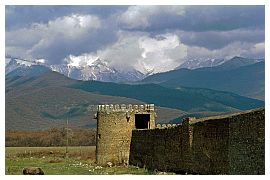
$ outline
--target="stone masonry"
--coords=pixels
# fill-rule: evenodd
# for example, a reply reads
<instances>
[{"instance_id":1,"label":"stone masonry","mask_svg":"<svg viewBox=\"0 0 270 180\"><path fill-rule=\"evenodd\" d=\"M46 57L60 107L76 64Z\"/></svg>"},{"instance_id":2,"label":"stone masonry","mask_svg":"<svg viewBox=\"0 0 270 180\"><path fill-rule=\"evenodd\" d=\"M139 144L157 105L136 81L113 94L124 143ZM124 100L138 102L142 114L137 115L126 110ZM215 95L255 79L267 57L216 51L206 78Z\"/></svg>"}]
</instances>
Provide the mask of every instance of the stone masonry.
<instances>
[{"instance_id":1,"label":"stone masonry","mask_svg":"<svg viewBox=\"0 0 270 180\"><path fill-rule=\"evenodd\" d=\"M98 106L97 119L97 142L96 159L98 164L103 165L109 162L116 164L120 164L124 163L154 170L169 171L184 173L207 174L265 174L265 109L257 109L228 115L197 119L193 118L186 118L181 125L157 125L155 128L155 118L154 105L147 105L102 105ZM140 124L141 121L146 123Z\"/></svg>"},{"instance_id":2,"label":"stone masonry","mask_svg":"<svg viewBox=\"0 0 270 180\"><path fill-rule=\"evenodd\" d=\"M130 146L132 131L134 129L140 129L142 128L147 129L151 129L155 128L155 117L154 106L153 104L137 105L126 105L124 104L120 105L99 105L96 118L97 118L97 133L96 156L96 162L101 165L103 165L109 162L116 164L128 164L130 150Z\"/></svg>"},{"instance_id":3,"label":"stone masonry","mask_svg":"<svg viewBox=\"0 0 270 180\"><path fill-rule=\"evenodd\" d=\"M170 127L164 127L148 130L133 130L130 151L130 164L151 169L155 169L165 171L171 171L185 173L208 174L265 174L265 109L257 109L224 116L219 116L201 119L189 118L185 119L182 125Z\"/></svg>"}]
</instances>

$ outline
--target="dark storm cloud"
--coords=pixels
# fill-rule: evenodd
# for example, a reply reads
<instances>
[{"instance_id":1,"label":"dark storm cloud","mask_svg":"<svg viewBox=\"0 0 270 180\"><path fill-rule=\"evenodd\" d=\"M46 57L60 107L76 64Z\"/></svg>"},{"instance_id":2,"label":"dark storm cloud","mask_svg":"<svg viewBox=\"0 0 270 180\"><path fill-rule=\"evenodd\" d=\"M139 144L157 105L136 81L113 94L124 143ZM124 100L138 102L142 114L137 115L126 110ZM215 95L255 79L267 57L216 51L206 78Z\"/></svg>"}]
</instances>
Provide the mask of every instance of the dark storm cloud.
<instances>
[{"instance_id":1,"label":"dark storm cloud","mask_svg":"<svg viewBox=\"0 0 270 180\"><path fill-rule=\"evenodd\" d=\"M158 10L156 7L152 6L147 7L143 6L138 6L138 8L129 7L128 9L120 20L120 25L124 28L128 30L140 30L152 32L155 31L161 32L168 29L172 30L175 29L187 31L220 31L237 29L242 28L264 28L264 24L265 18L264 19L265 11L264 6L182 6L181 12L178 8L177 11L170 11L171 7L167 5L168 11L163 12Z\"/></svg>"},{"instance_id":2,"label":"dark storm cloud","mask_svg":"<svg viewBox=\"0 0 270 180\"><path fill-rule=\"evenodd\" d=\"M234 29L236 30L224 31L206 31L202 32L186 31L180 31L176 33L180 36L180 37L183 43L190 46L200 46L205 47L212 50L222 48L231 43L235 42L244 41L250 43L257 43L264 42L265 36L264 30L262 29Z\"/></svg>"},{"instance_id":3,"label":"dark storm cloud","mask_svg":"<svg viewBox=\"0 0 270 180\"><path fill-rule=\"evenodd\" d=\"M264 17L265 11L264 6L196 6L187 8L186 13L186 17L183 22L183 24L180 23L178 27L182 26L183 30L200 31L219 30L221 31L226 30L230 30L242 28L264 28L264 21L265 21Z\"/></svg>"},{"instance_id":4,"label":"dark storm cloud","mask_svg":"<svg viewBox=\"0 0 270 180\"><path fill-rule=\"evenodd\" d=\"M6 30L8 30L25 27L29 26L33 23L46 23L50 20L54 19L61 16L66 16L72 13L85 14L94 14L99 17L102 18L106 18L110 16L115 13L118 13L127 9L127 6L105 6L107 5L101 6L81 6L77 5L73 6L65 6L61 5L57 6L50 5L42 6L34 5L36 6L29 6L23 5L25 6L6 6Z\"/></svg>"}]
</instances>

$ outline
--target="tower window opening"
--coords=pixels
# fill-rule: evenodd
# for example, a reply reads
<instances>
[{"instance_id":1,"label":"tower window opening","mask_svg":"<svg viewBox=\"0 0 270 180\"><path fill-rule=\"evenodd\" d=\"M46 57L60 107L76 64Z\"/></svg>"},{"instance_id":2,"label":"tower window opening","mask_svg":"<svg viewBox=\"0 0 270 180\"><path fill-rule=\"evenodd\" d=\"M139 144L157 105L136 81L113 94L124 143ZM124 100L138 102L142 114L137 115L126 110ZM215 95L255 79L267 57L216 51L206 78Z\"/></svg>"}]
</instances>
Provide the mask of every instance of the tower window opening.
<instances>
[{"instance_id":1,"label":"tower window opening","mask_svg":"<svg viewBox=\"0 0 270 180\"><path fill-rule=\"evenodd\" d=\"M150 114L135 114L135 125L136 129L150 129Z\"/></svg>"}]
</instances>

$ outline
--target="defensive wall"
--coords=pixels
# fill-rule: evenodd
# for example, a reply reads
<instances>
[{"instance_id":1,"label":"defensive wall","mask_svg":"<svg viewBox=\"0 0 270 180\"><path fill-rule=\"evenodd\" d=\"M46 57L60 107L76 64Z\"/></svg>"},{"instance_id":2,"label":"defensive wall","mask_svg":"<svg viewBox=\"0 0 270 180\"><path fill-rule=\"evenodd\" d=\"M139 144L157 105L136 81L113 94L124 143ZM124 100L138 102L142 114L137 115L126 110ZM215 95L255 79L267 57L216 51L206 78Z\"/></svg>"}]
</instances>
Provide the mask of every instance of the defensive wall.
<instances>
[{"instance_id":1,"label":"defensive wall","mask_svg":"<svg viewBox=\"0 0 270 180\"><path fill-rule=\"evenodd\" d=\"M183 121L182 125L164 127L160 126L154 129L134 130L132 132L130 145L129 164L147 168L165 171L171 171L185 173L212 174L265 174L265 109L257 109L233 114L225 116L218 116L207 118L198 119L192 118L188 118Z\"/></svg>"}]
</instances>

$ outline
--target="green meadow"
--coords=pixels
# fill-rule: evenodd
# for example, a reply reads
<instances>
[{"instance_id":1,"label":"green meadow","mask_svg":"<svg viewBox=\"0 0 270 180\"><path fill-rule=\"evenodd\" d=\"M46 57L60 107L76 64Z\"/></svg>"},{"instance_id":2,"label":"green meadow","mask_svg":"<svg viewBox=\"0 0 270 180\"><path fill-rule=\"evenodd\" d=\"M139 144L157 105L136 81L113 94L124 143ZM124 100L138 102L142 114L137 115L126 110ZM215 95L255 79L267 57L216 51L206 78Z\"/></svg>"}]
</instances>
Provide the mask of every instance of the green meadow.
<instances>
[{"instance_id":1,"label":"green meadow","mask_svg":"<svg viewBox=\"0 0 270 180\"><path fill-rule=\"evenodd\" d=\"M114 166L110 167L106 166L98 166L95 162L95 146L83 146L79 147L68 147L68 154L66 155L66 147L5 147L5 154L6 157L5 162L5 175L22 175L23 168L28 167L40 167L44 171L45 175L103 175L126 174L144 175L165 174L169 174L162 172L154 171L150 171L146 169L133 166Z\"/></svg>"}]
</instances>

